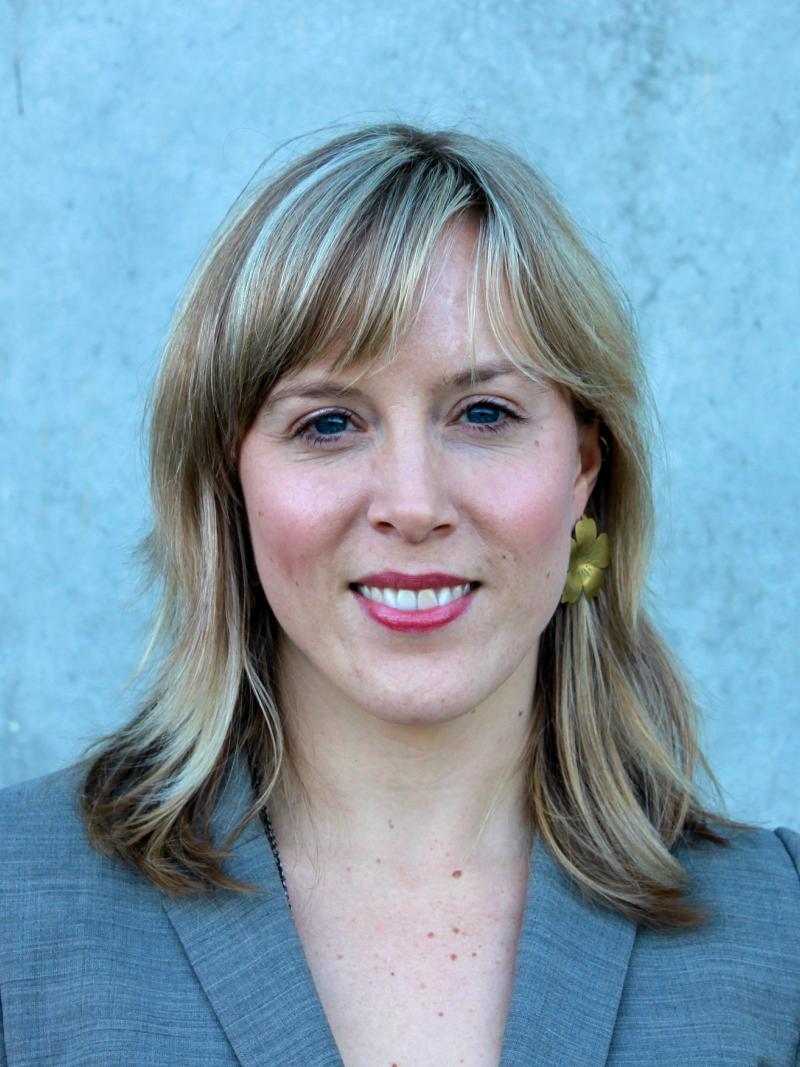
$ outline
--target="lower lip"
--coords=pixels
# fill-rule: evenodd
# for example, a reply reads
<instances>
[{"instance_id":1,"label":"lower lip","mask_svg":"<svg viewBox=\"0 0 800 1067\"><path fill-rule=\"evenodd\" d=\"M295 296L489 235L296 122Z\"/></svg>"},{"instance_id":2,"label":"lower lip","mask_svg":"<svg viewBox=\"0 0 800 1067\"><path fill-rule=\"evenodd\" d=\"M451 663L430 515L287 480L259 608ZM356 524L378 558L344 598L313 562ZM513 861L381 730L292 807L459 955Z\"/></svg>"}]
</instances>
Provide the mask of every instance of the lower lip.
<instances>
[{"instance_id":1,"label":"lower lip","mask_svg":"<svg viewBox=\"0 0 800 1067\"><path fill-rule=\"evenodd\" d=\"M458 618L471 606L477 586L467 594L448 604L428 609L413 611L403 611L369 599L356 590L352 590L358 602L367 615L375 621L392 630L408 633L424 633L441 628Z\"/></svg>"}]
</instances>

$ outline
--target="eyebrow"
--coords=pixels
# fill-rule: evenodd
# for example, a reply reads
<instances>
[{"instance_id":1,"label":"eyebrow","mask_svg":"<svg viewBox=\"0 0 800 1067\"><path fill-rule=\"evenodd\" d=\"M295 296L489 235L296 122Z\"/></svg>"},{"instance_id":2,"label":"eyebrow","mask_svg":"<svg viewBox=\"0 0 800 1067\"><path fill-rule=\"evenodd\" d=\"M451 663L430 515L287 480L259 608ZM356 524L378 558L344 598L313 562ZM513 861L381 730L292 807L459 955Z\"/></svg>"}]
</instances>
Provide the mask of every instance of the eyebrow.
<instances>
[{"instance_id":1,"label":"eyebrow","mask_svg":"<svg viewBox=\"0 0 800 1067\"><path fill-rule=\"evenodd\" d=\"M512 375L520 377L525 377L514 364L506 360L498 360L465 369L450 376L443 376L442 385L446 388L459 387L470 384L477 384L492 380L497 377Z\"/></svg>"},{"instance_id":2,"label":"eyebrow","mask_svg":"<svg viewBox=\"0 0 800 1067\"><path fill-rule=\"evenodd\" d=\"M357 387L344 385L336 379L320 379L303 384L289 385L276 389L267 401L266 408L270 409L279 402L294 398L312 399L339 398L364 398L365 393ZM443 389L456 388L471 384L477 384L490 381L498 377L513 375L530 380L522 374L514 364L505 360L499 360L464 369L453 374L443 376L440 383Z\"/></svg>"}]
</instances>

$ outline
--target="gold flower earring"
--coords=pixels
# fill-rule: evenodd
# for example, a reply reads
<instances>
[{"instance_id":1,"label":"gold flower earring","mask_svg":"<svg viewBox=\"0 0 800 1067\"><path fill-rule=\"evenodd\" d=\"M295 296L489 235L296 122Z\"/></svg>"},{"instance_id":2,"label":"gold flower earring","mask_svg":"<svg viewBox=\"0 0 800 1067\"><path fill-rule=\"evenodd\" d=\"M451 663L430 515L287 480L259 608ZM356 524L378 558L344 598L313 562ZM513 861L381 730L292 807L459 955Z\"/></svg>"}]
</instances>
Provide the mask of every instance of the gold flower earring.
<instances>
[{"instance_id":1,"label":"gold flower earring","mask_svg":"<svg viewBox=\"0 0 800 1067\"><path fill-rule=\"evenodd\" d=\"M598 536L595 520L584 515L575 525L575 536L571 540L571 547L568 573L560 603L575 603L583 591L590 600L597 595L604 582L604 569L608 567L611 554L608 536L605 532Z\"/></svg>"}]
</instances>

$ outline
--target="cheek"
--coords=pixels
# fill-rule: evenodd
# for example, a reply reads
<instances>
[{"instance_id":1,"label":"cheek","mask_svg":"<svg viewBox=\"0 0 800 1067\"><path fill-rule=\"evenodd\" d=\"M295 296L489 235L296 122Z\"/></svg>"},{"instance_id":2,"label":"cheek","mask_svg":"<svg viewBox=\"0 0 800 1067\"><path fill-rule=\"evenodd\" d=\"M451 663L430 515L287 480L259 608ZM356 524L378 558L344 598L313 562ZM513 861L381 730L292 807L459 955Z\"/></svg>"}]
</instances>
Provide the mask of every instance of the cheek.
<instances>
[{"instance_id":1,"label":"cheek","mask_svg":"<svg viewBox=\"0 0 800 1067\"><path fill-rule=\"evenodd\" d=\"M529 590L539 590L548 602L557 590L560 595L568 563L572 525L572 506L571 481L566 470L551 470L545 478L531 478L529 474L503 480L493 495L493 505L484 510L484 522L489 525L503 564L517 570L519 582Z\"/></svg>"},{"instance_id":2,"label":"cheek","mask_svg":"<svg viewBox=\"0 0 800 1067\"><path fill-rule=\"evenodd\" d=\"M347 512L346 502L334 485L323 487L316 479L313 486L307 485L303 473L294 469L284 470L275 462L254 468L244 458L239 468L254 556L262 588L277 615L296 602L296 589L317 589L324 584L321 563L330 558L333 546L340 542Z\"/></svg>"}]
</instances>

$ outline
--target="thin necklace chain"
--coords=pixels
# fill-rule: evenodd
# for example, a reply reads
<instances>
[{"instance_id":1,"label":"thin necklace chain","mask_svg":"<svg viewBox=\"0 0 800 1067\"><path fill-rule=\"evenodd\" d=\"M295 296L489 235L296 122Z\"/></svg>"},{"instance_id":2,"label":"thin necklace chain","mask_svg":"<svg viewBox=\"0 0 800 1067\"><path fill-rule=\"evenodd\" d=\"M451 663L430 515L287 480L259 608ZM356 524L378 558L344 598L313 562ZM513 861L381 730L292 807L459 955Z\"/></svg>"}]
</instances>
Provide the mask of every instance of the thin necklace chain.
<instances>
[{"instance_id":1,"label":"thin necklace chain","mask_svg":"<svg viewBox=\"0 0 800 1067\"><path fill-rule=\"evenodd\" d=\"M281 884L289 910L292 908L284 873L274 832L266 805L258 811L275 861ZM257 795L261 792L262 784L260 775L250 760L250 769L252 785Z\"/></svg>"},{"instance_id":2,"label":"thin necklace chain","mask_svg":"<svg viewBox=\"0 0 800 1067\"><path fill-rule=\"evenodd\" d=\"M289 909L292 907L288 892L284 873L274 832L266 807L263 807L260 812L266 835L275 860L280 880Z\"/></svg>"}]
</instances>

